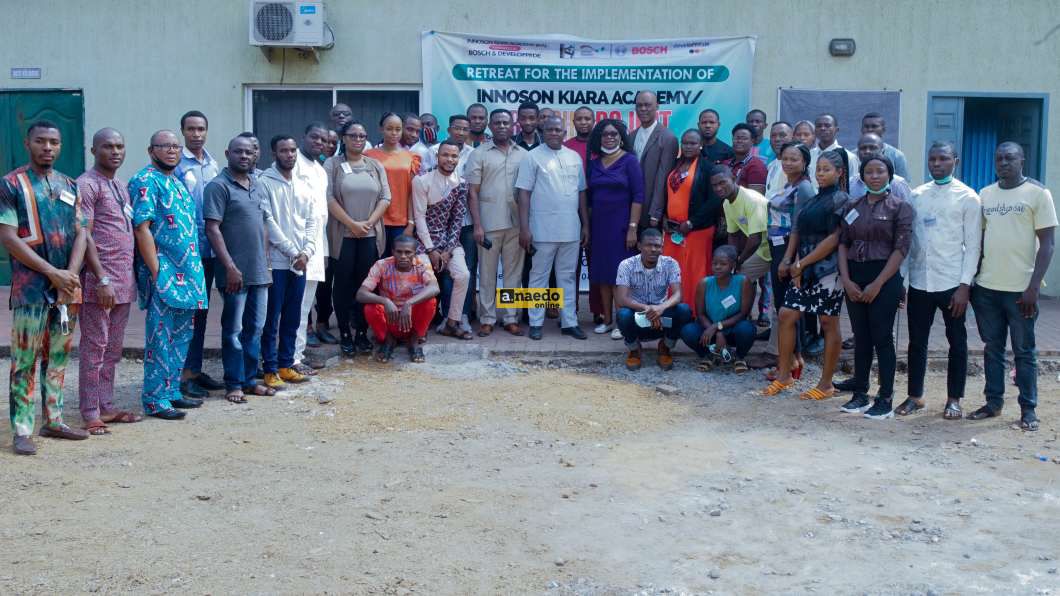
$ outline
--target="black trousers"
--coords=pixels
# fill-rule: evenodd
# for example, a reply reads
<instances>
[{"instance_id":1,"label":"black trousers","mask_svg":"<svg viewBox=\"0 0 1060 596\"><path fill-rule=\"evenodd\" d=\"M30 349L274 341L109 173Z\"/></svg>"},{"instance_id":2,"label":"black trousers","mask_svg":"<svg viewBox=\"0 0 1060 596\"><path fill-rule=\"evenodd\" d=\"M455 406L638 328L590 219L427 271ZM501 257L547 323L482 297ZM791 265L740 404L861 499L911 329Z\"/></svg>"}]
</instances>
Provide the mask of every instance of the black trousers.
<instances>
[{"instance_id":1,"label":"black trousers","mask_svg":"<svg viewBox=\"0 0 1060 596\"><path fill-rule=\"evenodd\" d=\"M325 259L325 280L316 286L315 299L317 319L317 325L323 325L325 328L330 326L330 318L334 311L332 301L334 275L337 259L330 257Z\"/></svg>"},{"instance_id":2,"label":"black trousers","mask_svg":"<svg viewBox=\"0 0 1060 596\"><path fill-rule=\"evenodd\" d=\"M787 247L787 238L783 244L777 245L773 244L770 238L771 260L771 276L773 295L773 304L777 314L783 306L785 294L788 289L791 285L791 280L790 276L783 279L778 276L780 264L784 257ZM805 317L800 317L796 325L796 329L794 349L795 353L802 353L802 340L805 332L802 320Z\"/></svg>"},{"instance_id":3,"label":"black trousers","mask_svg":"<svg viewBox=\"0 0 1060 596\"><path fill-rule=\"evenodd\" d=\"M872 303L852 302L848 297L846 302L855 338L855 392L867 393L874 352L879 366L879 386L878 397L885 399L892 399L896 366L896 350L893 329L903 284L901 275L896 273L883 286ZM885 265L887 261L849 262L848 266L851 280L862 288L874 281Z\"/></svg>"},{"instance_id":4,"label":"black trousers","mask_svg":"<svg viewBox=\"0 0 1060 596\"><path fill-rule=\"evenodd\" d=\"M356 294L378 256L375 237L367 238L344 238L338 260L334 269L333 302L340 334L345 336L350 334L350 318L352 310L354 330L359 334L366 333L367 327L362 304L356 302Z\"/></svg>"},{"instance_id":5,"label":"black trousers","mask_svg":"<svg viewBox=\"0 0 1060 596\"><path fill-rule=\"evenodd\" d=\"M967 331L965 324L965 312L959 318L951 316L949 308L950 301L957 288L936 292L928 292L910 287L908 292L907 305L909 333L908 356L908 396L916 398L923 397L930 333L937 309L941 311L949 345L947 375L947 398L963 398L966 385L968 356Z\"/></svg>"}]
</instances>

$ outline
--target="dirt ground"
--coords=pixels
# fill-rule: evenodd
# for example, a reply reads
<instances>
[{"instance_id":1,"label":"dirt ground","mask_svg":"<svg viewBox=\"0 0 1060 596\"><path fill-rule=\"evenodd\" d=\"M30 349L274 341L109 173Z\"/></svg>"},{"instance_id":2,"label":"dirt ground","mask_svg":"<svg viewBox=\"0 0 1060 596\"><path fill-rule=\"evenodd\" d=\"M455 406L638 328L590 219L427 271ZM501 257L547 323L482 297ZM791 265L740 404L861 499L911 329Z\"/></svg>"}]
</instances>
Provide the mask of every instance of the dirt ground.
<instances>
[{"instance_id":1,"label":"dirt ground","mask_svg":"<svg viewBox=\"0 0 1060 596\"><path fill-rule=\"evenodd\" d=\"M12 456L8 428L0 434L0 499L5 505L0 516L0 593L389 594L775 594L1060 594L1060 406L1056 371L1040 377L1042 430L1029 434L1011 428L1019 413L1013 398L1001 418L976 423L941 420L945 374L931 373L928 413L882 423L839 413L840 399L817 403L759 396L761 374L696 373L684 359L671 374L649 366L634 374L611 362L583 362L574 368L437 353L425 365L356 363L337 365L309 385L239 407L215 397L181 423L156 421L112 426L113 434L78 443L38 439L38 457ZM120 403L138 409L140 364L125 360L120 366ZM970 378L966 411L980 405L982 378ZM78 423L76 390L68 392L67 419ZM673 396L655 391L659 382L675 387ZM74 363L66 387L77 387Z\"/></svg>"}]
</instances>

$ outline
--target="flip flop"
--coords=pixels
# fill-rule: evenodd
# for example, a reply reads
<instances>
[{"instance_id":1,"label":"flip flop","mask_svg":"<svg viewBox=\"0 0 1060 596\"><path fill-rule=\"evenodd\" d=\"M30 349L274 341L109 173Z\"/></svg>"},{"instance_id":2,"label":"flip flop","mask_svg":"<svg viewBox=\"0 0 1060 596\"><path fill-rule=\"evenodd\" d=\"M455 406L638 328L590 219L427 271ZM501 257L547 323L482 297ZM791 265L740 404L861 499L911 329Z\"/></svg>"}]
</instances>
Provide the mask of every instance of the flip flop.
<instances>
[{"instance_id":1,"label":"flip flop","mask_svg":"<svg viewBox=\"0 0 1060 596\"><path fill-rule=\"evenodd\" d=\"M836 390L833 386L827 391L822 391L816 387L811 388L811 389L800 394L799 398L803 400L813 400L817 401L827 399L835 396Z\"/></svg>"},{"instance_id":2,"label":"flip flop","mask_svg":"<svg viewBox=\"0 0 1060 596\"><path fill-rule=\"evenodd\" d=\"M276 396L277 390L262 384L256 384L254 385L250 385L243 387L243 391L255 396ZM233 402L237 404L242 402Z\"/></svg>"},{"instance_id":3,"label":"flip flop","mask_svg":"<svg viewBox=\"0 0 1060 596\"><path fill-rule=\"evenodd\" d=\"M126 411L118 411L111 414L103 415L99 419L106 423L134 423L142 421L142 417L132 412ZM103 419L107 417L111 418L108 421Z\"/></svg>"},{"instance_id":4,"label":"flip flop","mask_svg":"<svg viewBox=\"0 0 1060 596\"><path fill-rule=\"evenodd\" d=\"M736 360L733 365L733 371L738 374L745 373L749 371L749 367L744 360Z\"/></svg>"},{"instance_id":5,"label":"flip flop","mask_svg":"<svg viewBox=\"0 0 1060 596\"><path fill-rule=\"evenodd\" d=\"M1021 416L1020 425L1021 430L1031 432L1039 430L1040 424L1039 420L1033 412L1029 413L1026 413Z\"/></svg>"},{"instance_id":6,"label":"flip flop","mask_svg":"<svg viewBox=\"0 0 1060 596\"><path fill-rule=\"evenodd\" d=\"M423 350L417 346L409 349L410 361L414 363L421 363L425 362L425 356Z\"/></svg>"},{"instance_id":7,"label":"flip flop","mask_svg":"<svg viewBox=\"0 0 1060 596\"><path fill-rule=\"evenodd\" d=\"M380 363L387 363L392 359L393 347L385 343L379 345L375 352L374 359Z\"/></svg>"},{"instance_id":8,"label":"flip flop","mask_svg":"<svg viewBox=\"0 0 1060 596\"><path fill-rule=\"evenodd\" d=\"M243 404L248 403L244 393L240 390L233 390L235 391L226 392L225 399L229 402L235 404Z\"/></svg>"}]
</instances>

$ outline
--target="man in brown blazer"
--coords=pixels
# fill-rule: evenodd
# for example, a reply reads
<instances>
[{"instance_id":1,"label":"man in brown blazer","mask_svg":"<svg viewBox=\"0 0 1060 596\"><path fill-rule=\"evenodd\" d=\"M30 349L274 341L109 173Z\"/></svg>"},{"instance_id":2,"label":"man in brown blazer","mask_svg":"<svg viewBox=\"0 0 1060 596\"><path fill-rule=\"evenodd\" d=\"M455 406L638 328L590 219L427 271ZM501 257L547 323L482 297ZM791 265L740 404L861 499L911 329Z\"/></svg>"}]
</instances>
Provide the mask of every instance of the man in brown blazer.
<instances>
[{"instance_id":1,"label":"man in brown blazer","mask_svg":"<svg viewBox=\"0 0 1060 596\"><path fill-rule=\"evenodd\" d=\"M641 229L648 227L658 228L665 217L666 209L666 180L676 161L678 146L676 135L658 121L658 100L654 91L644 90L637 93L635 100L637 117L640 121L640 126L633 134L634 150L638 157L644 176L645 209L643 209L640 224Z\"/></svg>"}]
</instances>

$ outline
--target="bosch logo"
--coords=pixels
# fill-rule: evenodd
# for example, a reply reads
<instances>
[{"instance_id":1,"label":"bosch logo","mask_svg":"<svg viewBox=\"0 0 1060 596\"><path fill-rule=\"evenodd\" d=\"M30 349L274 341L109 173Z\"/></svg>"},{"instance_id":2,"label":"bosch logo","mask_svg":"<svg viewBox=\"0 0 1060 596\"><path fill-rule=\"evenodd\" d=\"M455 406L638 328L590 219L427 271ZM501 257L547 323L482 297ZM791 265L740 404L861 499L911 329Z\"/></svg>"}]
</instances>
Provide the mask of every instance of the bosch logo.
<instances>
[{"instance_id":1,"label":"bosch logo","mask_svg":"<svg viewBox=\"0 0 1060 596\"><path fill-rule=\"evenodd\" d=\"M666 55L668 51L668 46L640 46L631 48L631 54L636 55Z\"/></svg>"}]
</instances>

